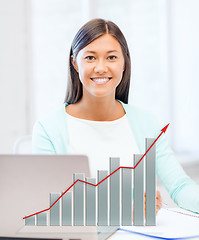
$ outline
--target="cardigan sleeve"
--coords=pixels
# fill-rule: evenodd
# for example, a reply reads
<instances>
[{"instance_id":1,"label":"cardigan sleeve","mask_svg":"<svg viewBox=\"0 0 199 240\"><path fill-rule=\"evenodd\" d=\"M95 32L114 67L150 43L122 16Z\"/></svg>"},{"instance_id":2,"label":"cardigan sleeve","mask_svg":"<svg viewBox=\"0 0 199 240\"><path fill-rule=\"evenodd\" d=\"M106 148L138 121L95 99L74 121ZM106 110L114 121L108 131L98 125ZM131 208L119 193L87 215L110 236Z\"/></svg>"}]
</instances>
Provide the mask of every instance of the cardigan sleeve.
<instances>
[{"instance_id":1,"label":"cardigan sleeve","mask_svg":"<svg viewBox=\"0 0 199 240\"><path fill-rule=\"evenodd\" d=\"M167 137L163 134L157 142L156 146L157 168L157 175L169 193L174 202L180 207L191 211L199 213L199 187L185 172L182 167L176 159L174 153L168 143Z\"/></svg>"},{"instance_id":2,"label":"cardigan sleeve","mask_svg":"<svg viewBox=\"0 0 199 240\"><path fill-rule=\"evenodd\" d=\"M56 152L53 142L50 138L44 126L41 121L37 121L34 126L33 128L32 143L32 150L33 154L55 154Z\"/></svg>"}]
</instances>

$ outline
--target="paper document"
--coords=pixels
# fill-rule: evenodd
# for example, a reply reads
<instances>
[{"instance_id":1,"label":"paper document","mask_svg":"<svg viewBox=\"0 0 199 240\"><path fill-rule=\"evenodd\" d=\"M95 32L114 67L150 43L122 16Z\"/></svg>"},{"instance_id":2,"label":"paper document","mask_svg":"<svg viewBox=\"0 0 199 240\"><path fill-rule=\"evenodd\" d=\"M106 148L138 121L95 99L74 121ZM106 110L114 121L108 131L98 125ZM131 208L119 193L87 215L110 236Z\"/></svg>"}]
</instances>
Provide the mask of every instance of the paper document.
<instances>
[{"instance_id":1,"label":"paper document","mask_svg":"<svg viewBox=\"0 0 199 240\"><path fill-rule=\"evenodd\" d=\"M167 208L169 209L162 208L159 212L157 216L157 226L132 226L126 227L120 226L121 230L119 230L113 235L109 238L110 240L129 239L134 239L138 240L155 238L158 239L169 239L179 238L190 239L190 237L193 239L199 239L199 214L195 214L191 212L178 208Z\"/></svg>"}]
</instances>

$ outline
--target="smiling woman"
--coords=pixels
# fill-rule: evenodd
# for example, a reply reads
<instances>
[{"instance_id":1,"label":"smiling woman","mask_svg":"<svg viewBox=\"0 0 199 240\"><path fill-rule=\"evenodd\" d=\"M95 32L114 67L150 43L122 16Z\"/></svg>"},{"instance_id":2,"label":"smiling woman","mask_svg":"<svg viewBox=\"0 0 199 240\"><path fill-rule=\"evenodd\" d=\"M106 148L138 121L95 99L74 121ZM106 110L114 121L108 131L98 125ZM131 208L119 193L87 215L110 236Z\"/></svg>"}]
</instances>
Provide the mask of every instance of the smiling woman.
<instances>
[{"instance_id":1,"label":"smiling woman","mask_svg":"<svg viewBox=\"0 0 199 240\"><path fill-rule=\"evenodd\" d=\"M125 69L125 63L124 58L121 47L118 41L110 34L106 33L93 41L77 53L76 60L73 60L73 56L71 56L71 59L73 66L78 73L79 79L77 80L81 82L82 90L82 96L78 103L74 103L66 107L66 112L73 116L85 119L92 120L102 120L102 116L100 119L95 119L94 113L94 109L99 105L99 101L109 108L109 115L104 116L104 120L113 120L121 117L120 113L123 109L120 104L114 104L117 102L115 100L116 90L118 86L122 80L123 73ZM73 114L73 108L78 114ZM100 110L98 106L98 114ZM70 102L70 98L69 100L66 102ZM118 116L115 114L118 112Z\"/></svg>"},{"instance_id":2,"label":"smiling woman","mask_svg":"<svg viewBox=\"0 0 199 240\"><path fill-rule=\"evenodd\" d=\"M88 156L92 176L95 176L96 170L101 169L108 169L109 157L119 157L121 161L121 165L128 166L132 166L133 154L145 153L145 146L144 141L145 137L156 138L159 134L161 128L153 117L149 114L135 107L128 104L128 98L130 82L130 57L127 43L120 29L113 22L100 19L93 19L87 23L79 30L74 39L70 50L69 63L69 74L68 85L64 104L44 118L36 122L33 132L33 152L39 154L43 153L50 154L84 154ZM169 193L172 199L181 207L195 212L199 212L199 187L187 176L182 168L176 160L166 138L163 135L157 142L156 147L157 175ZM157 212L161 206L161 197L158 192L157 197L158 201L156 206Z\"/></svg>"},{"instance_id":3,"label":"smiling woman","mask_svg":"<svg viewBox=\"0 0 199 240\"><path fill-rule=\"evenodd\" d=\"M120 68L116 71L123 75L119 77L121 81L116 90L116 98L124 102L124 103L128 103L128 95L129 91L131 70L130 55L127 43L125 38L123 34L116 24L110 21L105 21L101 19L96 19L90 21L81 28L76 35L72 43L69 60L70 64L69 69L69 75L67 91L65 101L69 103L75 103L82 98L82 85L80 81L81 75L78 74L78 69L74 65L74 63L78 64L80 60L82 64L90 63L91 67L95 67L93 70L93 76L89 77L101 77L110 73L105 74L108 70L108 66L116 67L117 64L122 67L122 72Z\"/></svg>"}]
</instances>

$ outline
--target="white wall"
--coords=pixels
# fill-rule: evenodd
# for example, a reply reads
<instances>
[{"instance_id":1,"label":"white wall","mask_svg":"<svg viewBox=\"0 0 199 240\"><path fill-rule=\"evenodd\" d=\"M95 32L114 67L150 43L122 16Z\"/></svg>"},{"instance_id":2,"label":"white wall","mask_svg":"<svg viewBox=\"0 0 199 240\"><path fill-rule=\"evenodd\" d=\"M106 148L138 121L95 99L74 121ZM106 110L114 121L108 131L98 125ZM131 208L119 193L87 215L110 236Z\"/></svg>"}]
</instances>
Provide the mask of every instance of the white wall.
<instances>
[{"instance_id":1,"label":"white wall","mask_svg":"<svg viewBox=\"0 0 199 240\"><path fill-rule=\"evenodd\" d=\"M198 58L199 54L199 16L198 12L199 8L199 0L170 0L170 6L171 30L170 34L172 37L171 61L170 66L172 70L172 78L173 82L172 86L173 92L173 108L175 111L173 112L174 128L173 127L174 135L174 139L173 143L176 150L177 151L184 154L199 153L199 144L198 140L199 130L199 93L198 95L199 87L199 62Z\"/></svg>"},{"instance_id":2,"label":"white wall","mask_svg":"<svg viewBox=\"0 0 199 240\"><path fill-rule=\"evenodd\" d=\"M17 137L28 133L28 127L29 123L28 114L28 97L27 86L28 82L27 63L27 44L26 39L27 35L26 15L27 11L26 0L1 0L0 3L0 153L11 153L14 142Z\"/></svg>"},{"instance_id":3,"label":"white wall","mask_svg":"<svg viewBox=\"0 0 199 240\"><path fill-rule=\"evenodd\" d=\"M48 0L48 2L39 0L31 0L31 39L32 77L32 84L33 94L32 96L33 114L32 118L33 122L44 115L58 105L64 102L65 93L66 91L68 63L70 45L71 45L73 37L75 33L81 25L81 10L79 1L52 0Z\"/></svg>"}]
</instances>

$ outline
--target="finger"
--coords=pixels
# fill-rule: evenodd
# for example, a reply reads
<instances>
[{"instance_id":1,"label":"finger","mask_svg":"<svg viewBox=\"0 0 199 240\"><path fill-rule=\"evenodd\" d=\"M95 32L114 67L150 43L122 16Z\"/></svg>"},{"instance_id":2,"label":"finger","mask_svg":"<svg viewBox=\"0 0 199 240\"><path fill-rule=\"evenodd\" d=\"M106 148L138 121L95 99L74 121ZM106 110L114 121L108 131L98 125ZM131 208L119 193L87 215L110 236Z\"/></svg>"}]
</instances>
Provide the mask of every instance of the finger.
<instances>
[{"instance_id":1,"label":"finger","mask_svg":"<svg viewBox=\"0 0 199 240\"><path fill-rule=\"evenodd\" d=\"M162 206L160 205L162 204L157 204L156 207L156 209L160 210Z\"/></svg>"},{"instance_id":2,"label":"finger","mask_svg":"<svg viewBox=\"0 0 199 240\"><path fill-rule=\"evenodd\" d=\"M158 199L156 199L156 206L159 206L161 209L162 205L162 201Z\"/></svg>"},{"instance_id":3,"label":"finger","mask_svg":"<svg viewBox=\"0 0 199 240\"><path fill-rule=\"evenodd\" d=\"M159 190L157 190L156 193L156 199L158 199L162 200L162 198Z\"/></svg>"},{"instance_id":4,"label":"finger","mask_svg":"<svg viewBox=\"0 0 199 240\"><path fill-rule=\"evenodd\" d=\"M161 208L162 207L158 206L156 208L156 215L157 215L159 211Z\"/></svg>"},{"instance_id":5,"label":"finger","mask_svg":"<svg viewBox=\"0 0 199 240\"><path fill-rule=\"evenodd\" d=\"M157 190L156 193L156 215L157 215L159 210L161 209L162 205L162 198L159 190Z\"/></svg>"}]
</instances>

